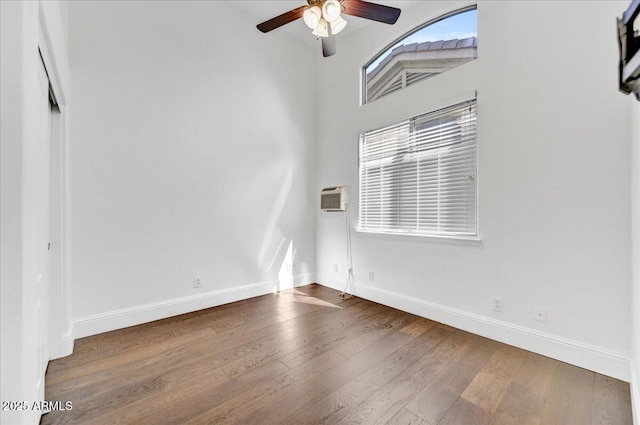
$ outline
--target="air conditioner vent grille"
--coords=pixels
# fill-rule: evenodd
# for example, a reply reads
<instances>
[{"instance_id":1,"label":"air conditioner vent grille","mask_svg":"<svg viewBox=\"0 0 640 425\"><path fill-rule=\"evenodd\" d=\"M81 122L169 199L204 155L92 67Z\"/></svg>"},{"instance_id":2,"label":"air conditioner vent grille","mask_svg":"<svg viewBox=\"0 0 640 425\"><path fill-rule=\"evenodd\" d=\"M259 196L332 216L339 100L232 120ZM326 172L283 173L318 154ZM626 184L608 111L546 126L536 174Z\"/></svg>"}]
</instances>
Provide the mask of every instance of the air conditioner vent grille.
<instances>
[{"instance_id":1,"label":"air conditioner vent grille","mask_svg":"<svg viewBox=\"0 0 640 425\"><path fill-rule=\"evenodd\" d=\"M345 211L346 194L345 193L345 186L339 186L335 187L330 187L326 188L321 191L321 209L327 211Z\"/></svg>"}]
</instances>

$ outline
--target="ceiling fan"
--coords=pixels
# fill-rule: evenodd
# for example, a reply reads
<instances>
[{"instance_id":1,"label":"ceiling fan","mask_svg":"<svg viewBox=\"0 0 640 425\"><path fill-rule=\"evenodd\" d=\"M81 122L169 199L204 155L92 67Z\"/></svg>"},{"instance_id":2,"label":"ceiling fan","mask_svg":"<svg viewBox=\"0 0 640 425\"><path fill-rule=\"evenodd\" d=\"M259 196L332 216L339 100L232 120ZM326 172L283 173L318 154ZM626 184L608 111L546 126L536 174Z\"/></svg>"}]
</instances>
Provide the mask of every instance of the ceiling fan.
<instances>
[{"instance_id":1,"label":"ceiling fan","mask_svg":"<svg viewBox=\"0 0 640 425\"><path fill-rule=\"evenodd\" d=\"M341 17L342 13L349 15L376 21L392 25L396 22L401 13L401 9L360 0L307 0L308 6L301 6L261 23L257 27L261 32L266 33L295 20L303 18L306 25L313 30L312 34L322 41L323 57L333 56L336 52L335 35L344 29L348 23Z\"/></svg>"}]
</instances>

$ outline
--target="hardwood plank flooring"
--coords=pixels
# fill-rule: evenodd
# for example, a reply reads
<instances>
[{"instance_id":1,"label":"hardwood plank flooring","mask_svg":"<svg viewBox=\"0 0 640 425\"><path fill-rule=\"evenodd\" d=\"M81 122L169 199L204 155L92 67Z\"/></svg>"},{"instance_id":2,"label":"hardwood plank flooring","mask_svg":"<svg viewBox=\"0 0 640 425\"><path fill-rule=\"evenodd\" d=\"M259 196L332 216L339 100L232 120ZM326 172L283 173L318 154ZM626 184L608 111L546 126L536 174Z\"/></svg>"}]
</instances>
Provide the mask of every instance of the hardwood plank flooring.
<instances>
[{"instance_id":1,"label":"hardwood plank flooring","mask_svg":"<svg viewBox=\"0 0 640 425\"><path fill-rule=\"evenodd\" d=\"M46 400L73 403L73 410L51 412L43 416L41 424L190 424L299 424L532 425L599 424L632 425L629 384L359 298L340 300L338 292L316 284L77 340L73 355L50 362L46 380Z\"/></svg>"}]
</instances>

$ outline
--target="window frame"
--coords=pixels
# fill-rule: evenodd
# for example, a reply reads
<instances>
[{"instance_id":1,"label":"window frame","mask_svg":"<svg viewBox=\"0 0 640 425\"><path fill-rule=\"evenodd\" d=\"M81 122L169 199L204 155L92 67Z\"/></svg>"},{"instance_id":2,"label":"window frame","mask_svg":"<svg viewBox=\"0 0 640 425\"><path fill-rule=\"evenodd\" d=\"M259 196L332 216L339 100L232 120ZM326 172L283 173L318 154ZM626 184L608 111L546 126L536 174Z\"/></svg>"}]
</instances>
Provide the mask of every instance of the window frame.
<instances>
[{"instance_id":1,"label":"window frame","mask_svg":"<svg viewBox=\"0 0 640 425\"><path fill-rule=\"evenodd\" d=\"M397 38L383 48L371 59L360 68L360 89L361 93L360 100L360 106L366 105L380 98L380 97L368 102L367 99L367 68L377 60L394 46L403 40L410 37L421 30L438 22L449 18L453 16L473 10L478 10L478 4L473 4L448 12L426 22Z\"/></svg>"},{"instance_id":2,"label":"window frame","mask_svg":"<svg viewBox=\"0 0 640 425\"><path fill-rule=\"evenodd\" d=\"M358 137L358 219L357 232L384 237L388 236L395 237L406 237L412 239L467 242L480 242L479 197L478 171L479 167L478 158L477 119L477 94L474 93L431 108L427 112L411 116L407 119L401 119L394 123L370 130L361 132ZM469 234L437 231L433 232L402 230L401 220L402 214L398 215L393 226L381 229L377 229L370 227L365 228L362 223L363 203L362 173L363 175L362 152L365 135L370 135L406 125L409 132L408 138L412 138L414 127L421 122L427 122L438 114L449 109L454 112L456 107L460 108L472 105L474 112L473 167L473 195L475 203L473 213L475 233ZM381 164L387 161L392 163L398 154L380 159ZM415 144L406 147L408 152L414 152ZM398 185L389 181L387 185L391 187ZM417 171L416 181L420 178ZM438 176L438 185L442 181ZM441 167L438 163L438 173ZM443 146L435 148L440 150ZM417 161L416 166L421 166ZM454 141L450 145L458 143Z\"/></svg>"}]
</instances>

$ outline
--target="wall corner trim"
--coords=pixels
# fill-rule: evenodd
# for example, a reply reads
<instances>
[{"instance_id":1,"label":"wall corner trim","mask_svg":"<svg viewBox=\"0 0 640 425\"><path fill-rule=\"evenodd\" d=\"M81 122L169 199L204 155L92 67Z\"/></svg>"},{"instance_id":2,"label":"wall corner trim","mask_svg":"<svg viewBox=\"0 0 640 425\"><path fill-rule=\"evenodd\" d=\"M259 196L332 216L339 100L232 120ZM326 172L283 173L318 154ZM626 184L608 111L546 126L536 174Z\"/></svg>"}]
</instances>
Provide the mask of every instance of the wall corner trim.
<instances>
[{"instance_id":1,"label":"wall corner trim","mask_svg":"<svg viewBox=\"0 0 640 425\"><path fill-rule=\"evenodd\" d=\"M60 358L65 357L73 353L74 342L73 333L73 326L71 323L70 329L65 332L61 335L60 339L56 344L51 346L50 360L54 360Z\"/></svg>"},{"instance_id":2,"label":"wall corner trim","mask_svg":"<svg viewBox=\"0 0 640 425\"><path fill-rule=\"evenodd\" d=\"M631 375L630 384L630 392L632 405L632 409L634 421L634 425L640 425L640 383L638 380L640 376L640 371L638 368L640 365L638 365L637 359L632 358L630 361L630 371Z\"/></svg>"},{"instance_id":3,"label":"wall corner trim","mask_svg":"<svg viewBox=\"0 0 640 425\"><path fill-rule=\"evenodd\" d=\"M630 382L631 375L629 355L597 346L543 332L515 324L498 320L477 314L427 301L395 292L361 284L355 284L353 292L356 296L430 319L479 335L546 356L628 382ZM344 284L331 279L325 279L319 274L317 283L339 290L343 289Z\"/></svg>"}]
</instances>

